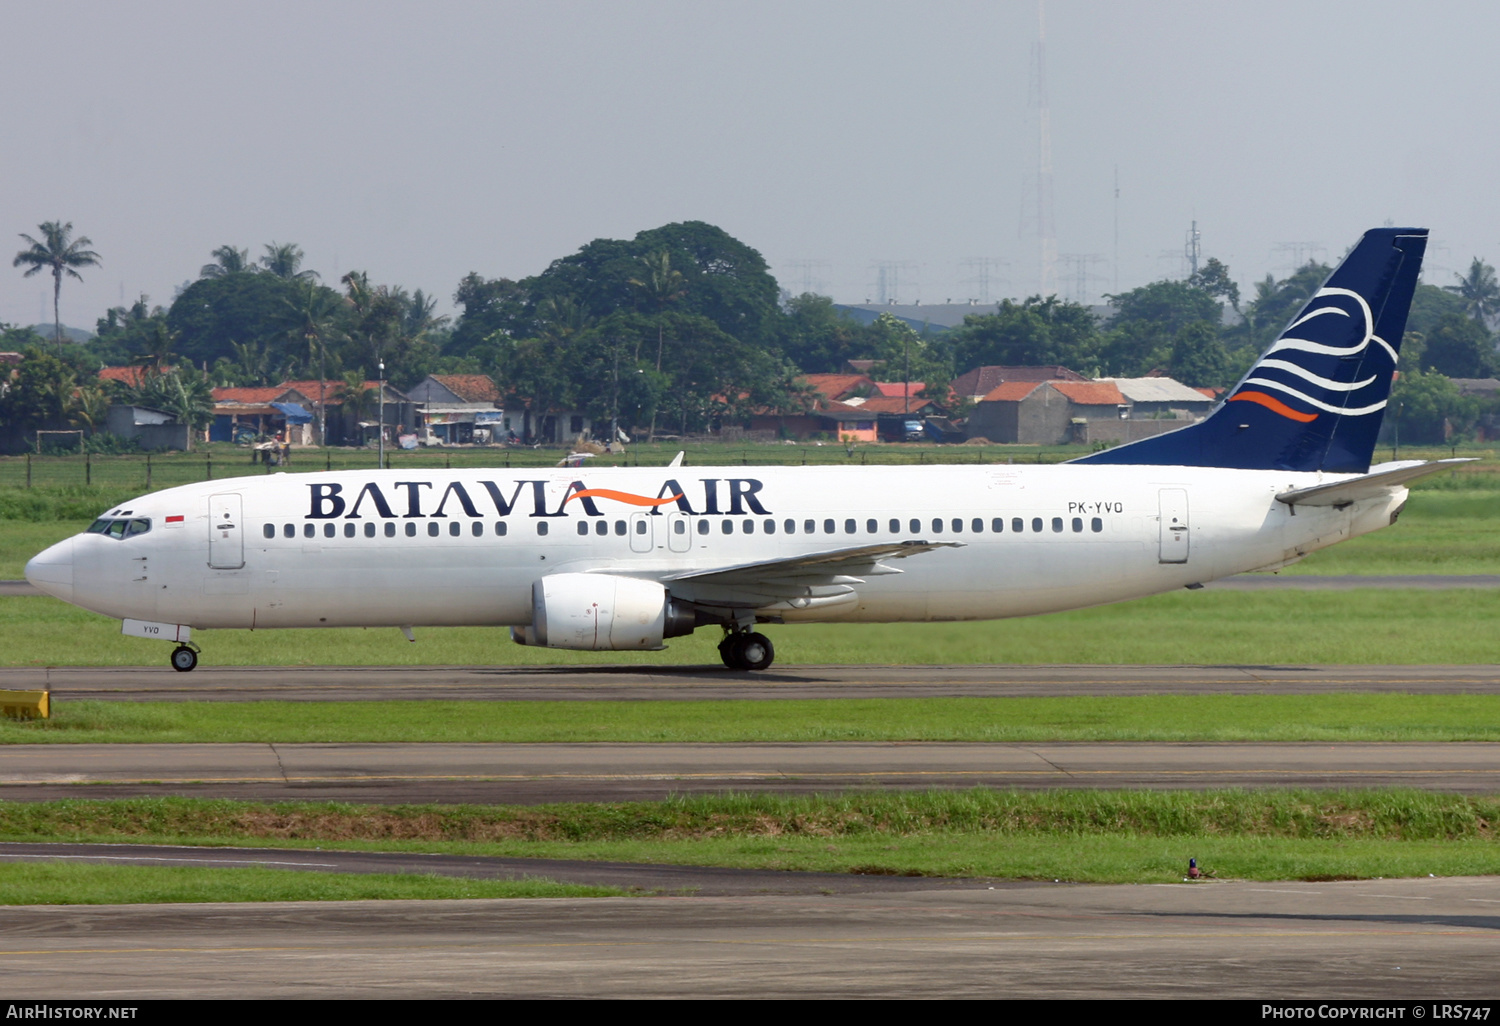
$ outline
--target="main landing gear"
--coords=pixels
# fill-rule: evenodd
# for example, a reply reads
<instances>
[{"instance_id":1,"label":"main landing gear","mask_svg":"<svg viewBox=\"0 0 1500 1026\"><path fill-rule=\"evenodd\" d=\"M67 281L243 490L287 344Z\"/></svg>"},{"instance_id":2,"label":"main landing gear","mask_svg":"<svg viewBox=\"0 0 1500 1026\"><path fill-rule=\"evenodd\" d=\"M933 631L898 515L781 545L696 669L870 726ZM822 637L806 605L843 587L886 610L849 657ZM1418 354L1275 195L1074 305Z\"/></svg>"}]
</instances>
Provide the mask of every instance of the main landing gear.
<instances>
[{"instance_id":1,"label":"main landing gear","mask_svg":"<svg viewBox=\"0 0 1500 1026\"><path fill-rule=\"evenodd\" d=\"M180 645L171 652L170 661L172 668L179 672L190 672L197 666L198 656L195 648L187 645Z\"/></svg>"},{"instance_id":2,"label":"main landing gear","mask_svg":"<svg viewBox=\"0 0 1500 1026\"><path fill-rule=\"evenodd\" d=\"M770 667L774 658L774 647L767 637L757 632L737 631L726 634L719 646L720 655L727 668L737 670L763 670Z\"/></svg>"}]
</instances>

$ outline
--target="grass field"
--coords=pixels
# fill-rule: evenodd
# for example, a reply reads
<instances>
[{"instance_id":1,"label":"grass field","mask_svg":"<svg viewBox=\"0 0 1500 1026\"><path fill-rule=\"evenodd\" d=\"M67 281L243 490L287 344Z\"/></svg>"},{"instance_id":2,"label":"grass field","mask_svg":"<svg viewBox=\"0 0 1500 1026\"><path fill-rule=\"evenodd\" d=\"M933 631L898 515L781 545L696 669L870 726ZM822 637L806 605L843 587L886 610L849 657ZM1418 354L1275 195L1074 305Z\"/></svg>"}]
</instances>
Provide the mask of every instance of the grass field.
<instances>
[{"instance_id":1,"label":"grass field","mask_svg":"<svg viewBox=\"0 0 1500 1026\"><path fill-rule=\"evenodd\" d=\"M1321 695L1157 695L1110 697L1059 697L601 702L580 701L282 702L143 702L55 701L52 720L0 722L0 745L44 743L197 743L560 742L687 743L881 741L1037 742L1054 741L1500 741L1500 695L1325 694Z\"/></svg>"},{"instance_id":2,"label":"grass field","mask_svg":"<svg viewBox=\"0 0 1500 1026\"><path fill-rule=\"evenodd\" d=\"M307 901L601 897L628 893L618 888L572 885L543 880L496 881L409 874L350 874L279 870L255 867L221 868L89 865L58 861L41 863L0 863L0 903L12 905Z\"/></svg>"},{"instance_id":3,"label":"grass field","mask_svg":"<svg viewBox=\"0 0 1500 1026\"><path fill-rule=\"evenodd\" d=\"M1189 856L1216 877L1265 880L1492 874L1500 871L1500 849L1492 830L1500 809L1497 800L1400 790L1357 792L998 792L979 789L964 792L886 793L791 798L754 795L683 797L664 802L530 807L414 806L375 809L327 803L247 803L182 799L0 803L0 839L154 843L398 851L930 876L967 876L1100 882L1168 882L1182 879ZM0 875L0 901L15 902L7 878Z\"/></svg>"},{"instance_id":4,"label":"grass field","mask_svg":"<svg viewBox=\"0 0 1500 1026\"><path fill-rule=\"evenodd\" d=\"M1500 617L1500 589L1242 592L1206 590L1177 592L1096 608L1030 618L969 623L891 624L808 624L764 627L776 647L778 666L829 663L899 665L1079 663L1084 664L1483 664L1500 662L1500 637L1492 628ZM664 652L573 652L514 645L502 628L417 628L417 644L408 643L396 629L197 631L193 639L204 647L202 665L496 665L500 666L719 665L716 630L672 640ZM41 596L0 598L0 666L164 665L171 646L121 635L118 622Z\"/></svg>"}]
</instances>

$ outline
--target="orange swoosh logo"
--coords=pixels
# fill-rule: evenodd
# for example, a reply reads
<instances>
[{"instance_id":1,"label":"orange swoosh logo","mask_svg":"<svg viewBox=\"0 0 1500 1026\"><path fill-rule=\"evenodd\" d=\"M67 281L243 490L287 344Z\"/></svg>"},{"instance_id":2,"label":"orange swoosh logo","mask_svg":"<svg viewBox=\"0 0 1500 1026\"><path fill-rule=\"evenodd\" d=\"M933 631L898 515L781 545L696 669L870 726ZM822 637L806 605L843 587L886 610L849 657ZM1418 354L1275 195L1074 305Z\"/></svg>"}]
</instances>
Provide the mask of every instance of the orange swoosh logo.
<instances>
[{"instance_id":1,"label":"orange swoosh logo","mask_svg":"<svg viewBox=\"0 0 1500 1026\"><path fill-rule=\"evenodd\" d=\"M632 505L650 507L656 507L677 501L683 497L681 493L668 497L657 499L649 498L644 496L608 489L585 489L570 494L563 504L576 498L592 497L605 498Z\"/></svg>"},{"instance_id":2,"label":"orange swoosh logo","mask_svg":"<svg viewBox=\"0 0 1500 1026\"><path fill-rule=\"evenodd\" d=\"M1245 391L1232 396L1229 401L1249 401L1259 404L1284 417L1303 423L1308 423L1316 419L1317 413L1302 413L1291 408L1279 400L1265 393L1257 391Z\"/></svg>"}]
</instances>

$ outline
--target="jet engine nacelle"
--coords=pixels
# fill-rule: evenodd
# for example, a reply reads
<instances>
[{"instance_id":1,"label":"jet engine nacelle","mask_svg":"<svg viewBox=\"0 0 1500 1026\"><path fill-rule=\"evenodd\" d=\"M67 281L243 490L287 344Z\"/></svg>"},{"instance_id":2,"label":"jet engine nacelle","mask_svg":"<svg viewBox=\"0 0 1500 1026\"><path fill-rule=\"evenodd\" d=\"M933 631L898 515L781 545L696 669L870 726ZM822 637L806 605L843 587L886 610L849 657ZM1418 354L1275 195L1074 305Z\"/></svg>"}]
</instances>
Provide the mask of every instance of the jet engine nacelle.
<instances>
[{"instance_id":1,"label":"jet engine nacelle","mask_svg":"<svg viewBox=\"0 0 1500 1026\"><path fill-rule=\"evenodd\" d=\"M523 628L512 628L512 639L521 644L580 650L653 650L663 648L663 639L691 633L696 623L695 614L674 602L662 584L653 581L603 574L564 573L545 577L533 583L533 625Z\"/></svg>"}]
</instances>

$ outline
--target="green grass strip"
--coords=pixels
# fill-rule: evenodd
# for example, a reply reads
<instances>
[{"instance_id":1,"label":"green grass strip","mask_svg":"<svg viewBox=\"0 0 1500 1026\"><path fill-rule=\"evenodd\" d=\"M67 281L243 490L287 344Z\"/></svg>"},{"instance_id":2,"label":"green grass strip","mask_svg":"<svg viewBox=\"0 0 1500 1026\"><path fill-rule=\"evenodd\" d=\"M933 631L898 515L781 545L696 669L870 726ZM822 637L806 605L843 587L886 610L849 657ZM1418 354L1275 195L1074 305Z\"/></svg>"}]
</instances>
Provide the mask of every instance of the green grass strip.
<instances>
[{"instance_id":1,"label":"green grass strip","mask_svg":"<svg viewBox=\"0 0 1500 1026\"><path fill-rule=\"evenodd\" d=\"M479 880L424 875L327 873L246 867L226 869L201 867L111 866L56 861L40 863L0 863L0 903L8 905L311 901L619 896L626 893L623 889L565 884L544 880Z\"/></svg>"},{"instance_id":2,"label":"green grass strip","mask_svg":"<svg viewBox=\"0 0 1500 1026\"><path fill-rule=\"evenodd\" d=\"M978 789L960 792L889 792L803 797L760 795L686 796L659 803L571 804L544 806L436 806L366 807L332 803L259 803L182 799L76 800L41 803L0 803L0 840L94 841L422 852L880 874L1113 882L1166 882L1181 879L1190 856L1217 878L1310 880L1500 874L1500 848L1494 833L1500 798L1433 794L1414 790L1324 791L1095 792L1085 791L1009 792ZM129 900L245 900L227 897L174 899L146 897Z\"/></svg>"},{"instance_id":3,"label":"green grass strip","mask_svg":"<svg viewBox=\"0 0 1500 1026\"><path fill-rule=\"evenodd\" d=\"M770 626L764 629L777 648L777 667L817 664L946 665L957 664L1286 664L1500 664L1500 637L1492 627L1500 618L1500 589L1235 592L1206 590L1177 592L1118 604L1046 616L975 623L825 624ZM717 630L671 640L665 652L576 652L515 646L502 628L417 628L417 644L408 644L397 629L195 631L193 639L204 647L202 665L567 666L719 665ZM0 597L0 666L166 665L170 645L121 635L119 623L46 597Z\"/></svg>"},{"instance_id":4,"label":"green grass strip","mask_svg":"<svg viewBox=\"0 0 1500 1026\"><path fill-rule=\"evenodd\" d=\"M550 702L534 701L139 703L61 700L51 721L0 721L0 743L78 743L629 742L714 742L947 741L1004 742L1083 741L1500 741L1500 695L1321 694L1317 695L1157 695L1120 697L872 699L757 701Z\"/></svg>"}]
</instances>

